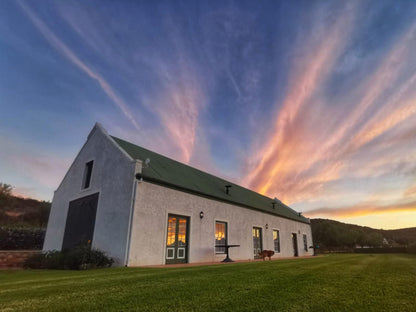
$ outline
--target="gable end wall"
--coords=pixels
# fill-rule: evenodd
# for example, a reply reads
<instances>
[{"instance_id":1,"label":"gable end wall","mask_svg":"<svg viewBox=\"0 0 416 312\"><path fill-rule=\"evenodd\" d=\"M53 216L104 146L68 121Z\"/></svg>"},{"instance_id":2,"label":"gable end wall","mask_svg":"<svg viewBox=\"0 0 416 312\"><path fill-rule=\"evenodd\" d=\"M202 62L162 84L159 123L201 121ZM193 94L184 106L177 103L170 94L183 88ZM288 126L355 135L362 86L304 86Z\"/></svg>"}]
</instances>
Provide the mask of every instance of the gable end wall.
<instances>
[{"instance_id":1,"label":"gable end wall","mask_svg":"<svg viewBox=\"0 0 416 312\"><path fill-rule=\"evenodd\" d=\"M127 242L133 185L136 162L128 158L116 145L100 126L95 126L81 150L74 161L54 195L43 250L61 250L64 234L67 214L70 201L99 192L99 197L92 246L104 251L115 260L117 265L123 265L125 260L126 246ZM94 160L90 188L82 189L83 178L86 162Z\"/></svg>"}]
</instances>

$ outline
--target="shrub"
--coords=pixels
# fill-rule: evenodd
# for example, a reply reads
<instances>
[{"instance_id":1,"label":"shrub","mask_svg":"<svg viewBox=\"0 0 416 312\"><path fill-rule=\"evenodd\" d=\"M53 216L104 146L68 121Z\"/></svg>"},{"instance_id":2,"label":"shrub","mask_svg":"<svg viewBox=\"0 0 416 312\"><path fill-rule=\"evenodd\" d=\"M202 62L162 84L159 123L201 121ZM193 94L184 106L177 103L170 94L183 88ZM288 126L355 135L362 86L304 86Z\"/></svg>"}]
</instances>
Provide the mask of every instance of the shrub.
<instances>
[{"instance_id":1,"label":"shrub","mask_svg":"<svg viewBox=\"0 0 416 312\"><path fill-rule=\"evenodd\" d=\"M42 249L42 247L45 235L45 229L37 228L20 228L0 227L0 250L35 250Z\"/></svg>"},{"instance_id":2,"label":"shrub","mask_svg":"<svg viewBox=\"0 0 416 312\"><path fill-rule=\"evenodd\" d=\"M24 268L39 269L64 269L77 270L97 268L110 267L114 262L114 260L101 251L96 249L91 249L89 245L81 245L72 249L63 251L51 251L38 254L32 256L27 259L24 264Z\"/></svg>"},{"instance_id":3,"label":"shrub","mask_svg":"<svg viewBox=\"0 0 416 312\"><path fill-rule=\"evenodd\" d=\"M416 254L416 242L411 244L407 247L407 252L409 253Z\"/></svg>"}]
</instances>

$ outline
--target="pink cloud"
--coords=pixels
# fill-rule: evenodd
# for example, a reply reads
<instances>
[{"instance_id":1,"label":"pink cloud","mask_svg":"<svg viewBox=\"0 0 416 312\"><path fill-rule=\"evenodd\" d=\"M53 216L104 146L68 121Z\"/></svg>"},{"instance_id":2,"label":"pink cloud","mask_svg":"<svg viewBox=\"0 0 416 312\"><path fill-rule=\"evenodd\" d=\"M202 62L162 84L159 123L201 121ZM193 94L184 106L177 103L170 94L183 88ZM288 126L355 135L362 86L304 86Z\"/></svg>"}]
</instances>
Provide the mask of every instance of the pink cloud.
<instances>
[{"instance_id":1,"label":"pink cloud","mask_svg":"<svg viewBox=\"0 0 416 312\"><path fill-rule=\"evenodd\" d=\"M11 168L19 174L15 175L26 177L34 181L39 186L48 188L54 190L59 184L69 167L72 160L52 153L47 151L41 151L29 145L25 146L0 137L0 143L1 147L0 152L0 158ZM33 190L19 184L14 191L23 196L35 194Z\"/></svg>"},{"instance_id":2,"label":"pink cloud","mask_svg":"<svg viewBox=\"0 0 416 312\"><path fill-rule=\"evenodd\" d=\"M273 196L277 188L282 188L299 173L308 169L315 163L323 158L323 151L316 148L316 142L313 136L303 124L302 117L307 106L311 104L313 96L328 76L336 61L346 44L351 31L355 14L355 8L349 8L344 15L330 27L320 29L321 33L317 36L319 40L315 37L309 42L302 42L297 49L303 50L307 49L309 53L304 59L296 59L294 73L290 81L289 90L280 110L275 123L275 129L271 136L265 139L263 146L257 154L261 155L245 179L244 184L262 193ZM314 184L320 180L327 181L338 176L339 165L327 165L325 171L317 181L305 181L302 186L295 184L302 188L309 184ZM280 197L291 198L289 194L284 190L278 193Z\"/></svg>"},{"instance_id":3,"label":"pink cloud","mask_svg":"<svg viewBox=\"0 0 416 312\"><path fill-rule=\"evenodd\" d=\"M331 71L338 56L344 47L350 30L346 25L353 20L353 16L345 15L344 20L340 20L329 30L325 30L322 41L317 46L305 44L311 56L301 63L302 67L294 70L294 78L277 118L274 132L263 140L263 146L257 154L260 156L245 179L245 184L258 191L273 197L277 196L286 203L303 201L319 197L329 182L336 181L343 178L343 174L350 176L355 172L346 172L355 161L352 157L362 146L413 116L416 112L415 99L412 90L416 81L416 75L412 76L382 103L383 113L366 115L367 111L383 100L382 95L386 88L396 81L405 67L397 65L399 60L404 64L403 59L411 57L411 48L416 32L415 24L400 38L380 65L366 80L359 89L350 91L360 94L358 103L350 113L344 113L336 110L342 106L326 105L327 99L319 97L319 91L325 82L326 74ZM383 151L368 162L369 167L379 159L388 158L388 151ZM367 164L363 164L355 173L364 174ZM364 120L364 126L355 137L354 134ZM403 155L395 160L401 164ZM366 170L370 176L375 172ZM339 121L335 125L334 120Z\"/></svg>"},{"instance_id":4,"label":"pink cloud","mask_svg":"<svg viewBox=\"0 0 416 312\"><path fill-rule=\"evenodd\" d=\"M304 213L308 218L317 217L344 218L361 216L379 214L390 213L394 213L408 211L416 211L416 201L400 204L383 205L371 204L361 204L352 206L333 208L322 208L314 209Z\"/></svg>"}]
</instances>

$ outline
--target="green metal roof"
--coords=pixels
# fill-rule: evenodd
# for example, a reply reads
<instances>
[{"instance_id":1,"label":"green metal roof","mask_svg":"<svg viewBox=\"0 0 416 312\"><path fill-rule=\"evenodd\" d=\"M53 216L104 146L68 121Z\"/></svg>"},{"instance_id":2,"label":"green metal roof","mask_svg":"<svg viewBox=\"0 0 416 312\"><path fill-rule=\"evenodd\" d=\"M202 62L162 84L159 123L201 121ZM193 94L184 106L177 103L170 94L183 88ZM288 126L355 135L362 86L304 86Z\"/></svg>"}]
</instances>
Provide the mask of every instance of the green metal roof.
<instances>
[{"instance_id":1,"label":"green metal roof","mask_svg":"<svg viewBox=\"0 0 416 312\"><path fill-rule=\"evenodd\" d=\"M248 189L202 171L179 162L138 146L118 138L112 137L121 148L134 159L138 159L144 162L148 158L151 160L148 167L144 167L142 171L143 180L164 185L173 188L192 193L202 196L260 211L305 223L310 223L309 219L299 214L289 207L278 201L273 209L272 199ZM229 194L226 193L225 185L231 185Z\"/></svg>"}]
</instances>

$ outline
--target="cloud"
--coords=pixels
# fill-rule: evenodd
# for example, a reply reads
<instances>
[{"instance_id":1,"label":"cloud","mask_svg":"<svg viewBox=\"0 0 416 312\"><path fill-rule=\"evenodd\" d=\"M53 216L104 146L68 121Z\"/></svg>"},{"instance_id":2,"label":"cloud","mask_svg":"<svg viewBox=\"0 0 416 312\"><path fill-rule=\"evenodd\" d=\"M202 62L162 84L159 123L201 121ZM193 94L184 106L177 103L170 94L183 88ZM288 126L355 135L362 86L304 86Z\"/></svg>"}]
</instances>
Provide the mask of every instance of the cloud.
<instances>
[{"instance_id":1,"label":"cloud","mask_svg":"<svg viewBox=\"0 0 416 312\"><path fill-rule=\"evenodd\" d=\"M36 188L39 186L45 187L52 190L58 186L69 166L71 162L71 159L56 155L53 153L49 153L46 151L40 151L32 146L24 145L16 143L4 138L0 137L0 158L11 168L22 176L31 179L36 186ZM31 190L21 185L17 185L15 191L24 194L28 193L33 194Z\"/></svg>"},{"instance_id":2,"label":"cloud","mask_svg":"<svg viewBox=\"0 0 416 312\"><path fill-rule=\"evenodd\" d=\"M29 18L33 24L50 44L65 57L90 77L98 82L101 88L108 97L115 103L118 108L137 130L141 130L129 107L125 102L115 91L112 87L101 75L86 64L60 39L56 36L48 26L40 19L36 15L29 7L18 0L18 3L24 12Z\"/></svg>"},{"instance_id":3,"label":"cloud","mask_svg":"<svg viewBox=\"0 0 416 312\"><path fill-rule=\"evenodd\" d=\"M38 191L38 190L35 189L37 188L31 187L18 186L13 188L12 193L15 196L25 198L40 199Z\"/></svg>"},{"instance_id":4,"label":"cloud","mask_svg":"<svg viewBox=\"0 0 416 312\"><path fill-rule=\"evenodd\" d=\"M346 120L330 141L336 141L343 140L349 133L347 132L356 126L358 121L364 117L366 112L370 107L380 103L380 99L391 86L397 84L397 80L403 68L407 65L403 60L411 58L416 51L416 23L410 27L410 28L397 42L393 48L376 71L363 84L366 90L364 95L359 103L353 111L347 116ZM406 79L405 83L399 84L397 89L393 89L390 96L382 99L381 108L376 115L368 116L365 125L362 130L350 139L348 150L356 150L366 143L379 136L410 116L416 112L415 97L402 99L408 90L414 90L414 86L416 82L416 74Z\"/></svg>"},{"instance_id":5,"label":"cloud","mask_svg":"<svg viewBox=\"0 0 416 312\"><path fill-rule=\"evenodd\" d=\"M410 187L404 191L403 196L406 197L411 197L416 196L416 185L411 187Z\"/></svg>"},{"instance_id":6,"label":"cloud","mask_svg":"<svg viewBox=\"0 0 416 312\"><path fill-rule=\"evenodd\" d=\"M286 203L294 203L324 196L326 188L335 181L341 181L347 176L360 175L364 180L378 173L366 168L379 160L393 158L397 164L409 163L406 159L412 152L398 156L394 154L398 148L389 150L376 145L365 145L380 137L383 144L388 140L382 136L414 117L416 110L414 88L416 77L412 71L409 76L405 60L411 60L414 53L416 25L411 25L408 29L397 41L376 69L352 90L343 95L331 100L339 103L330 103L325 91L339 55L343 53L352 31L350 27L356 11L351 10L335 23L323 31L317 43L306 43L302 48L310 52L304 60L300 62L301 69L294 67L292 71L293 79L276 120L274 132L263 140L263 147L258 154L262 156L251 167L251 171L245 179L245 184L258 191L273 197L277 196ZM394 176L395 167L384 161L382 171L387 175ZM389 138L391 144L398 144L398 136ZM412 166L405 166L399 171L408 170L412 174ZM350 103L354 98L357 104ZM353 172L348 170L355 167ZM390 91L387 97L386 90Z\"/></svg>"},{"instance_id":7,"label":"cloud","mask_svg":"<svg viewBox=\"0 0 416 312\"><path fill-rule=\"evenodd\" d=\"M63 18L71 28L102 61L105 66L111 68L117 78L123 81L123 90L128 90L130 94L130 99L139 113L150 118L143 118L140 136L131 136L135 142L139 137L142 141L147 141L146 136L153 138L146 143L148 147L162 153L186 163L190 163L194 150L197 130L199 123L199 115L206 102L201 82L202 76L192 54L192 45L177 16L168 10L159 13L164 17L160 21L159 28L155 28L151 19L142 12L136 12L142 26L142 32L131 34L131 19L121 23L115 19L103 8L98 13L87 11L78 6L61 4L56 7ZM102 22L103 15L107 18L113 29L102 28ZM121 38L115 34L122 31L126 36ZM158 40L152 40L148 37L158 37Z\"/></svg>"},{"instance_id":8,"label":"cloud","mask_svg":"<svg viewBox=\"0 0 416 312\"><path fill-rule=\"evenodd\" d=\"M400 204L383 205L371 204L363 204L346 207L341 207L337 208L333 207L328 207L313 209L308 211L303 214L309 218L318 217L343 218L362 216L386 213L394 213L408 211L416 211L416 201L406 203Z\"/></svg>"},{"instance_id":9,"label":"cloud","mask_svg":"<svg viewBox=\"0 0 416 312\"><path fill-rule=\"evenodd\" d=\"M263 147L259 153L261 157L244 180L244 184L257 190L261 193L271 193L269 188L285 188L279 194L281 198L286 196L286 188L287 182L304 170L308 170L315 162L322 158L312 134L302 125L305 120L305 109L312 104L313 98L325 82L340 54L347 43L353 23L355 14L355 8L348 7L342 16L334 24L322 26L310 41L303 42L296 48L303 51L305 48L309 53L302 59L296 59L288 91L275 122L273 134L265 140ZM337 177L337 164L333 165L326 165L326 172L322 174L320 179L325 181Z\"/></svg>"},{"instance_id":10,"label":"cloud","mask_svg":"<svg viewBox=\"0 0 416 312\"><path fill-rule=\"evenodd\" d=\"M180 148L181 161L188 163L190 162L193 152L195 144L197 127L198 125L199 105L201 100L196 91L191 88L183 86L176 87L172 87L170 91L163 94L159 100L155 104L154 108L166 129L168 140Z\"/></svg>"}]
</instances>

